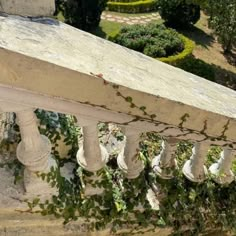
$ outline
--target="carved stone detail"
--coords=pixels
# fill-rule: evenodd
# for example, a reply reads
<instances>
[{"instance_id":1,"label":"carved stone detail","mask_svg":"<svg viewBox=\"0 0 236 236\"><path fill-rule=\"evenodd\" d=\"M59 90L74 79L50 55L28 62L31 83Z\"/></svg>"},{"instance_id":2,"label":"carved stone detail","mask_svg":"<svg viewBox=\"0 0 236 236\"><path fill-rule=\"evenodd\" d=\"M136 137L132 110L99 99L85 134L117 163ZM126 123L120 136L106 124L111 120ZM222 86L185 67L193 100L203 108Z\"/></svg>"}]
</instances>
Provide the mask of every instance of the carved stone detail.
<instances>
[{"instance_id":1,"label":"carved stone detail","mask_svg":"<svg viewBox=\"0 0 236 236\"><path fill-rule=\"evenodd\" d=\"M17 118L17 122L20 128L21 136L21 141L17 147L17 157L20 162L26 167L24 173L24 182L25 188L27 193L39 194L41 193L54 192L50 186L45 182L37 176L37 172L48 173L52 167L56 168L56 164L55 160L51 158L51 144L49 140L46 136L40 134L37 125L36 117L32 109L27 110L16 112Z\"/></svg>"},{"instance_id":2,"label":"carved stone detail","mask_svg":"<svg viewBox=\"0 0 236 236\"><path fill-rule=\"evenodd\" d=\"M190 181L197 182L203 182L205 179L207 172L207 170L205 166L204 165L206 155L209 148L209 144L207 143L195 143L195 144L192 150L192 155L190 159L184 165L183 169L183 173Z\"/></svg>"},{"instance_id":3,"label":"carved stone detail","mask_svg":"<svg viewBox=\"0 0 236 236\"><path fill-rule=\"evenodd\" d=\"M175 159L175 152L177 148L177 144L178 140L173 138L171 138L166 141L165 139L162 143L162 149L159 155L155 157L152 161L152 165L153 169L161 178L165 179L169 179L173 178L173 171L176 167L177 169L177 163Z\"/></svg>"},{"instance_id":4,"label":"carved stone detail","mask_svg":"<svg viewBox=\"0 0 236 236\"><path fill-rule=\"evenodd\" d=\"M118 156L117 160L119 168L125 173L126 178L130 179L134 179L138 177L144 168L144 165L142 160L138 159L139 144L140 138L140 134L137 132L133 130L129 129L125 129L125 136L126 134L125 140L125 144L123 149Z\"/></svg>"},{"instance_id":5,"label":"carved stone detail","mask_svg":"<svg viewBox=\"0 0 236 236\"><path fill-rule=\"evenodd\" d=\"M99 180L100 176L97 176L96 172L102 169L106 164L108 160L109 156L109 155L105 147L101 144L100 143L98 137L98 131L97 122L92 121L82 122L84 121L77 119L81 122L79 122L82 126L83 136L83 140L77 153L77 160L80 166L87 171L92 172L94 176L88 177L86 177L86 180L95 181ZM92 185L88 183L85 187L85 194L87 195L91 195L100 194L104 191L102 189L90 186Z\"/></svg>"},{"instance_id":6,"label":"carved stone detail","mask_svg":"<svg viewBox=\"0 0 236 236\"><path fill-rule=\"evenodd\" d=\"M230 169L234 158L234 154L231 149L226 149L225 147L221 153L221 157L218 161L218 162L210 166L209 170L211 174L212 174L215 181L216 182L220 184L230 184L234 179L235 178L233 173Z\"/></svg>"},{"instance_id":7,"label":"carved stone detail","mask_svg":"<svg viewBox=\"0 0 236 236\"><path fill-rule=\"evenodd\" d=\"M92 124L87 126L83 126L83 141L77 154L77 160L80 165L86 170L90 172L96 172L103 168L106 164L108 160L109 156L109 155L106 149L103 145L99 143L97 123Z\"/></svg>"}]
</instances>

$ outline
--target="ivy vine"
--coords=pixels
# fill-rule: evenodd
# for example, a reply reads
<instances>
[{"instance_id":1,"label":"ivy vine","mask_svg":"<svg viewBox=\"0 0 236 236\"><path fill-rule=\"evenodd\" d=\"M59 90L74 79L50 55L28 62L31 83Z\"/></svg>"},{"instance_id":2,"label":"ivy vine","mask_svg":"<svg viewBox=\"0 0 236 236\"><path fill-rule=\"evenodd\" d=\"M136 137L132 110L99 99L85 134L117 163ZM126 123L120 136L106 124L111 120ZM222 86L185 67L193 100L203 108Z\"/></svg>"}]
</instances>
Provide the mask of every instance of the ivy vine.
<instances>
[{"instance_id":1,"label":"ivy vine","mask_svg":"<svg viewBox=\"0 0 236 236\"><path fill-rule=\"evenodd\" d=\"M27 201L30 211L39 213L43 215L53 215L57 218L63 218L66 225L69 221L74 221L81 217L85 219L88 230L98 230L106 228L109 224L111 228L112 232L119 232L119 230L125 228L129 229L128 235L134 234L141 231L150 230L154 231L156 227L173 227L173 235L196 235L216 229L229 231L236 234L236 186L234 182L226 186L222 186L214 182L210 176L202 184L192 183L183 176L182 171L183 164L190 157L191 153L192 144L185 142L180 142L176 152L176 156L179 168L175 172L174 178L170 180L161 180L153 171L151 165L151 161L154 156L159 154L162 139L159 135L153 132L142 134L141 138L139 156L144 162L145 168L138 178L131 180L126 179L116 163L117 153L112 154L106 167L95 174L101 178L94 182L90 182L90 178L93 174L82 169L75 160L75 155L78 149L78 143L82 135L74 117L39 110L36 112L40 121L39 125L41 133L46 134L54 146L52 153L59 164L59 169L51 169L51 173L45 174L40 174L40 178L50 183L52 187L58 188L58 194L53 196L51 200L47 200L43 202L37 198L32 201ZM72 162L75 166L73 179L67 179L61 176L60 168L67 162ZM148 189L154 189L160 204L160 210L153 210L146 198ZM84 195L84 185L91 184L95 187L104 188L103 195L96 195L88 197ZM221 150L218 146L209 150L206 164L208 167L218 159ZM59 156L57 149L57 144L60 139L70 148L67 158ZM107 135L111 135L107 124L99 123L100 139L104 141L103 137ZM112 130L112 135L119 140L123 140L124 136L119 128ZM17 166L17 161L11 164L4 163L0 167L12 167ZM236 170L235 162L232 169Z\"/></svg>"}]
</instances>

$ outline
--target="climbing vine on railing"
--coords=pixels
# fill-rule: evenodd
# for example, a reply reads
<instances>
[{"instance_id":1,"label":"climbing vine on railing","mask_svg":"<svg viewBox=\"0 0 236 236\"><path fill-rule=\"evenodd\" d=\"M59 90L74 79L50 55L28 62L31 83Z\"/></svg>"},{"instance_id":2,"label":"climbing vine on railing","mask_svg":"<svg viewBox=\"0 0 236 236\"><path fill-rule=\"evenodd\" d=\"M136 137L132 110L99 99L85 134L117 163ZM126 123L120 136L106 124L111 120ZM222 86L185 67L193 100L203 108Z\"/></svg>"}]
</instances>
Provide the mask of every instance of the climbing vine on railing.
<instances>
[{"instance_id":1,"label":"climbing vine on railing","mask_svg":"<svg viewBox=\"0 0 236 236\"><path fill-rule=\"evenodd\" d=\"M38 109L36 112L39 122L39 127L40 133L47 136L50 140L52 144L52 153L55 158L63 160L64 159L75 157L78 150L78 139L81 138L81 134L80 129L79 127L75 125L77 121L75 117L73 116L61 114L60 113L50 112ZM70 148L67 148L67 153L60 153L59 148L60 150L60 145L67 146Z\"/></svg>"},{"instance_id":2,"label":"climbing vine on railing","mask_svg":"<svg viewBox=\"0 0 236 236\"><path fill-rule=\"evenodd\" d=\"M42 133L48 136L55 148L52 153L59 163L60 168L67 162L72 162L74 165L74 175L72 179L67 179L61 176L59 169L52 169L50 173L46 174L39 174L39 177L48 182L54 187L58 188L58 194L43 202L39 199L35 199L27 202L31 212L37 212L43 215L53 215L57 218L64 218L64 224L82 217L87 221L86 225L88 230L98 230L106 227L111 226L113 232L119 232L119 229L129 229L126 235L130 235L138 231L153 230L157 227L173 227L173 235L197 235L208 230L217 229L226 230L235 232L236 228L236 187L235 182L227 186L222 186L215 183L209 175L207 180L201 184L193 183L186 179L182 173L182 167L185 161L190 158L191 152L192 144L185 142L179 142L176 154L179 169L175 170L175 177L170 180L161 180L153 171L151 165L151 159L160 152L160 144L161 140L160 136L153 132L142 134L141 139L139 156L144 162L145 168L138 178L133 180L127 180L119 169L116 161L117 153L112 153L106 167L96 174L102 178L95 182L90 182L88 177L94 174L85 171L79 166L75 160L75 154L78 149L78 141L82 136L80 130L76 125L76 120L74 117L41 111L37 111L40 122L40 129ZM123 135L119 128L109 129L108 124L99 123L100 136L100 140L106 144L106 137L111 135L119 140L123 141ZM89 183L104 190L103 194L87 197L84 194L84 186ZM150 205L146 198L148 189L152 189L160 203L159 210L152 210ZM219 158L220 148L212 148L208 153L206 165L208 167ZM57 150L58 141L62 141L69 149L70 158L62 159ZM236 170L234 163L233 169Z\"/></svg>"}]
</instances>

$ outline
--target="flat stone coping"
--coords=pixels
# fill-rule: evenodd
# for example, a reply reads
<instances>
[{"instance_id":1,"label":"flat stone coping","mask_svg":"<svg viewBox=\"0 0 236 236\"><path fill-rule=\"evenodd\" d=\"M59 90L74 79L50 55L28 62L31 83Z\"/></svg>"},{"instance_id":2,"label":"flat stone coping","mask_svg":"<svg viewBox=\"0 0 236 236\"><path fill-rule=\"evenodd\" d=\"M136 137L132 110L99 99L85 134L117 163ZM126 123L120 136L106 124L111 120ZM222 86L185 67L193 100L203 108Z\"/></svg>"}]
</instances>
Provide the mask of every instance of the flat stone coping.
<instances>
[{"instance_id":1,"label":"flat stone coping","mask_svg":"<svg viewBox=\"0 0 236 236\"><path fill-rule=\"evenodd\" d=\"M110 111L136 116L154 121L159 121L178 126L181 122L182 117L186 117L184 127L199 131L205 130L207 135L218 136L226 135L231 140L235 140L236 125L235 121L236 115L236 92L232 90L146 56L62 23L52 19L36 19L30 20L26 18L14 17L0 17L0 84L23 89L50 96L103 108ZM141 110L131 106L131 101L139 107L145 107L148 114L153 114L152 119ZM113 86L114 83L121 87Z\"/></svg>"}]
</instances>

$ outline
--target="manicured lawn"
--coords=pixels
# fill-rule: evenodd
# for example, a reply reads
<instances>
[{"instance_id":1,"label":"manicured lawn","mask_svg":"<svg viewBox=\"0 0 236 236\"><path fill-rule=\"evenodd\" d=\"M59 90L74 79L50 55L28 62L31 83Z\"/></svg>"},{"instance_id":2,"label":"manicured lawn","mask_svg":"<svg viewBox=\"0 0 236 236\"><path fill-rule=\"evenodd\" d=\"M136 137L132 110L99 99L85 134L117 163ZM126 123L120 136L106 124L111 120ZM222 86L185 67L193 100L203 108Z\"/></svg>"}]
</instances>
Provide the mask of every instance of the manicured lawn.
<instances>
[{"instance_id":1,"label":"manicured lawn","mask_svg":"<svg viewBox=\"0 0 236 236\"><path fill-rule=\"evenodd\" d=\"M102 38L108 39L109 36L113 36L113 35L118 33L122 26L126 24L123 23L113 22L105 20L101 20L98 28L90 32L93 34ZM151 22L160 23L160 24L164 21L160 20L154 20Z\"/></svg>"},{"instance_id":2,"label":"manicured lawn","mask_svg":"<svg viewBox=\"0 0 236 236\"><path fill-rule=\"evenodd\" d=\"M104 20L101 20L98 28L92 31L91 33L102 38L103 38L107 39L109 36L113 36L114 34L118 33L121 27L122 27L122 23L112 22Z\"/></svg>"}]
</instances>

